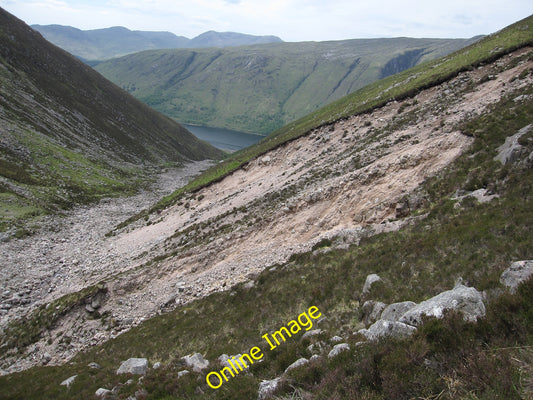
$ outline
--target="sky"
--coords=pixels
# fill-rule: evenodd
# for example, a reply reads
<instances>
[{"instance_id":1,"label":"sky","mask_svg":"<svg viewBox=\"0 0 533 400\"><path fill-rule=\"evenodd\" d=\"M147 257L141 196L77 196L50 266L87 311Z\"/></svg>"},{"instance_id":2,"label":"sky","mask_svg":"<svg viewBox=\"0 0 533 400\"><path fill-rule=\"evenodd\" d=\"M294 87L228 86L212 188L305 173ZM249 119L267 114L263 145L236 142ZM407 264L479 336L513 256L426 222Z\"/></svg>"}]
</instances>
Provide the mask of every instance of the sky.
<instances>
[{"instance_id":1,"label":"sky","mask_svg":"<svg viewBox=\"0 0 533 400\"><path fill-rule=\"evenodd\" d=\"M190 38L210 30L222 32L228 31L259 35L275 35L286 41L317 41L400 36L415 37L465 38L494 32L533 13L533 1L529 0L416 0L187 0L0 0L0 6L29 24L56 24L73 26L80 29L95 29L121 25L132 30L167 31Z\"/></svg>"}]
</instances>

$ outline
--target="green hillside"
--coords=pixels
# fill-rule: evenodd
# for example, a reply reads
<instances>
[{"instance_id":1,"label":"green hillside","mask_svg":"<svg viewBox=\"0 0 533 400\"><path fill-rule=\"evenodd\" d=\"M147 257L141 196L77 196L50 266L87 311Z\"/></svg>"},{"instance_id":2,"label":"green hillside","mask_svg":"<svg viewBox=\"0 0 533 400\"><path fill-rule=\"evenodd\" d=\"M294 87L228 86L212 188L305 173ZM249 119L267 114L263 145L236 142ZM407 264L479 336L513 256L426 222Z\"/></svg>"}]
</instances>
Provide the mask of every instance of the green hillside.
<instances>
[{"instance_id":1,"label":"green hillside","mask_svg":"<svg viewBox=\"0 0 533 400\"><path fill-rule=\"evenodd\" d=\"M140 185L148 168L160 165L221 156L221 152L198 140L188 131L169 118L154 111L104 78L86 65L64 51L52 45L21 21L0 9L0 230L6 229L22 219L68 207L78 202L92 201L111 194L129 193Z\"/></svg>"},{"instance_id":2,"label":"green hillside","mask_svg":"<svg viewBox=\"0 0 533 400\"><path fill-rule=\"evenodd\" d=\"M446 54L465 46L474 40L451 40L395 38L322 42L280 43L220 49L168 50L147 51L108 61L95 66L96 70L147 104L180 122L208 126L219 127L253 133L267 134L295 120L376 80Z\"/></svg>"}]
</instances>

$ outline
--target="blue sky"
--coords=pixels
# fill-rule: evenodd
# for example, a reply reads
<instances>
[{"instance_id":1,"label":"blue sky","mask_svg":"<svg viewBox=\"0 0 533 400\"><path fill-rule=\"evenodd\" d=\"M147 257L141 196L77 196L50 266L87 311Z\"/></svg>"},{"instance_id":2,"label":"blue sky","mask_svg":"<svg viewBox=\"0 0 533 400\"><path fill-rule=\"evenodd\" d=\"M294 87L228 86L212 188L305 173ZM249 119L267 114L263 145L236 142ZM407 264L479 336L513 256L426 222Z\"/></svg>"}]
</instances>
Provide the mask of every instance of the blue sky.
<instances>
[{"instance_id":1,"label":"blue sky","mask_svg":"<svg viewBox=\"0 0 533 400\"><path fill-rule=\"evenodd\" d=\"M209 30L238 32L261 35L270 34L280 36L284 41L333 40L357 38L406 36L415 37L467 37L491 33L533 13L533 2L529 0L441 0L409 1L395 0L217 0L0 0L0 6L29 24L55 24L68 25L83 29L93 29L114 26L124 26L133 30L168 31L191 38Z\"/></svg>"}]
</instances>

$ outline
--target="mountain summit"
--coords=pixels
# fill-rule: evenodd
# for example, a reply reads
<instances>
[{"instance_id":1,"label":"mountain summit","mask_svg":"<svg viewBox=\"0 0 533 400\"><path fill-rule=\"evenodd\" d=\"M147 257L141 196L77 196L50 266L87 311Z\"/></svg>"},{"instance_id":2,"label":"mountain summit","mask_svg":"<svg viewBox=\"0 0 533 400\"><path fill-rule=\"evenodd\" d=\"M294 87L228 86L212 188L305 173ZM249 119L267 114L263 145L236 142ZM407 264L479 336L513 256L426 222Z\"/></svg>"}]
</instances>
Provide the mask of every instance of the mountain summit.
<instances>
[{"instance_id":1,"label":"mountain summit","mask_svg":"<svg viewBox=\"0 0 533 400\"><path fill-rule=\"evenodd\" d=\"M231 32L221 32L209 31L191 39L168 32L133 31L123 27L114 27L92 30L81 30L70 26L54 25L32 25L32 28L41 33L46 39L76 56L88 61L104 60L145 50L208 47L224 47L283 42L280 38L273 36L257 36Z\"/></svg>"}]
</instances>

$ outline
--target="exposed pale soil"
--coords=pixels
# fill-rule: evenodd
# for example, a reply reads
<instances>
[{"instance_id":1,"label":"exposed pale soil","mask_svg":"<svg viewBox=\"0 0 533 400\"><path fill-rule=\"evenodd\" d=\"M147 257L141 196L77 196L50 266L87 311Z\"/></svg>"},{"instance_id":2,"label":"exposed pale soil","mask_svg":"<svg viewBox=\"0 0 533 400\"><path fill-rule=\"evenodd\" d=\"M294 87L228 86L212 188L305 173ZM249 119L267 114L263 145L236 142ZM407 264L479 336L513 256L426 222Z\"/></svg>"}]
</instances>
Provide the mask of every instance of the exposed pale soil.
<instances>
[{"instance_id":1,"label":"exposed pale soil","mask_svg":"<svg viewBox=\"0 0 533 400\"><path fill-rule=\"evenodd\" d=\"M362 236L399 228L412 220L424 202L423 194L416 189L426 178L439 172L465 150L473 140L459 132L458 123L480 113L503 96L533 82L530 73L527 78L510 81L527 68L533 67L533 62L523 62L512 68L499 72L514 56L507 56L494 64L463 73L445 84L422 92L412 99L401 102L392 102L370 114L353 117L316 130L253 161L223 180L199 191L146 221L141 220L107 238L102 235L141 206L145 207L160 194L135 199L112 200L89 209L78 210L64 220L58 232L45 231L29 239L0 244L2 267L2 300L4 304L15 294L22 294L23 301L11 305L9 311L2 316L2 327L11 318L58 297L102 280L106 281L108 293L100 312L106 314L106 318L88 321L85 310L79 309L67 316L35 346L26 349L25 357L5 360L2 367L7 373L41 363L45 351L52 356L52 363L64 362L82 348L107 340L145 319L172 307L250 279L266 267L287 261L292 254L308 251L323 238L335 238L335 246L357 243ZM399 215L397 209L407 202L408 196L412 200L406 215ZM72 339L68 345L57 340L65 332L69 332ZM495 78L478 85L480 78L492 73ZM405 103L409 103L400 115L397 110ZM523 48L518 54L531 51Z\"/></svg>"}]
</instances>

